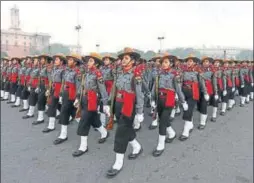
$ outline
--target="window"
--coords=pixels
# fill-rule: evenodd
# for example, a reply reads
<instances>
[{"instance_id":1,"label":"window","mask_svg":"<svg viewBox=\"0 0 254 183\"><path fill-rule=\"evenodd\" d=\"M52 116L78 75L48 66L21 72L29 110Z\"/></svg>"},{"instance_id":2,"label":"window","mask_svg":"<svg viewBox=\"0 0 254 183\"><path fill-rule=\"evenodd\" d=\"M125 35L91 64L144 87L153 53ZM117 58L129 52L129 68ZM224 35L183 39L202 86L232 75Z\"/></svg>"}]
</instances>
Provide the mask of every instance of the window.
<instances>
[{"instance_id":1,"label":"window","mask_svg":"<svg viewBox=\"0 0 254 183\"><path fill-rule=\"evenodd\" d=\"M24 46L26 46L26 42L24 42Z\"/></svg>"},{"instance_id":2,"label":"window","mask_svg":"<svg viewBox=\"0 0 254 183\"><path fill-rule=\"evenodd\" d=\"M6 40L6 45L8 45L8 40Z\"/></svg>"},{"instance_id":3,"label":"window","mask_svg":"<svg viewBox=\"0 0 254 183\"><path fill-rule=\"evenodd\" d=\"M15 41L15 46L18 46L17 41Z\"/></svg>"},{"instance_id":4,"label":"window","mask_svg":"<svg viewBox=\"0 0 254 183\"><path fill-rule=\"evenodd\" d=\"M26 48L24 48L25 53L26 52Z\"/></svg>"},{"instance_id":5,"label":"window","mask_svg":"<svg viewBox=\"0 0 254 183\"><path fill-rule=\"evenodd\" d=\"M29 46L31 47L32 46L30 41Z\"/></svg>"},{"instance_id":6,"label":"window","mask_svg":"<svg viewBox=\"0 0 254 183\"><path fill-rule=\"evenodd\" d=\"M17 33L16 35L15 33L15 38L18 39Z\"/></svg>"},{"instance_id":7,"label":"window","mask_svg":"<svg viewBox=\"0 0 254 183\"><path fill-rule=\"evenodd\" d=\"M24 36L24 39L26 39L26 36Z\"/></svg>"}]
</instances>

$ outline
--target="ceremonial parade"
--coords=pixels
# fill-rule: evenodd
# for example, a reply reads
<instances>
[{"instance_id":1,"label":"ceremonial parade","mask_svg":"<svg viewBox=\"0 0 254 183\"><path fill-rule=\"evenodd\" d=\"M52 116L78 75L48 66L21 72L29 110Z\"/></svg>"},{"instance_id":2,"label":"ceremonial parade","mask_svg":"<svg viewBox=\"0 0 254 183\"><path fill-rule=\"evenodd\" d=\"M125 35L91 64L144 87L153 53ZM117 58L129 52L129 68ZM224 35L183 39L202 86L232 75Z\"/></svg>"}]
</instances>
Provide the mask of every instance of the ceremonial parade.
<instances>
[{"instance_id":1,"label":"ceremonial parade","mask_svg":"<svg viewBox=\"0 0 254 183\"><path fill-rule=\"evenodd\" d=\"M253 125L254 85L253 36L253 2L217 2L131 1L121 2L106 1L18 2L6 1L1 3L1 56L0 60L1 152L1 182L7 183L173 183L253 183Z\"/></svg>"}]
</instances>

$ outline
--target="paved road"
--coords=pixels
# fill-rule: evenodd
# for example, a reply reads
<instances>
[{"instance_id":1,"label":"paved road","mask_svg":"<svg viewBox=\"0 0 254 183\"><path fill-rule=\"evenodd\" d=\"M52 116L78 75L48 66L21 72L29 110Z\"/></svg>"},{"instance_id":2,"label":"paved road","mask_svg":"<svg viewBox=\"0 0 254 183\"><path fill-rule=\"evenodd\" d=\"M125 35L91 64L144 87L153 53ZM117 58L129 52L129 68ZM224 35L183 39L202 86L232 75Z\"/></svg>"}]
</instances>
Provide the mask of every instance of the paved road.
<instances>
[{"instance_id":1,"label":"paved road","mask_svg":"<svg viewBox=\"0 0 254 183\"><path fill-rule=\"evenodd\" d=\"M166 150L162 156L158 158L152 157L151 153L157 142L158 130L149 131L148 129L151 119L147 115L142 129L138 134L138 139L143 146L144 151L140 158L135 161L131 161L126 159L123 170L118 176L113 179L109 179L105 178L105 172L112 164L114 160L113 147L113 143L114 131L106 143L101 145L96 143L99 136L98 132L91 130L88 142L89 144L89 152L79 158L73 158L71 154L79 145L79 138L76 134L77 124L75 123L68 128L69 136L69 141L57 146L53 145L53 141L58 135L60 126L57 124L57 130L49 134L44 134L41 132L45 125L32 126L32 119L26 120L21 119L23 114L18 112L18 109L13 109L1 101L1 182L4 183L110 183L214 183L249 183L253 182L253 102L244 108L236 107L224 117L220 117L216 123L209 122L205 130L201 132L195 128L189 140L185 142L181 142L177 139L170 145L166 145ZM183 126L183 122L179 116L172 125L180 135ZM196 128L198 124L198 114L195 113L194 121Z\"/></svg>"}]
</instances>

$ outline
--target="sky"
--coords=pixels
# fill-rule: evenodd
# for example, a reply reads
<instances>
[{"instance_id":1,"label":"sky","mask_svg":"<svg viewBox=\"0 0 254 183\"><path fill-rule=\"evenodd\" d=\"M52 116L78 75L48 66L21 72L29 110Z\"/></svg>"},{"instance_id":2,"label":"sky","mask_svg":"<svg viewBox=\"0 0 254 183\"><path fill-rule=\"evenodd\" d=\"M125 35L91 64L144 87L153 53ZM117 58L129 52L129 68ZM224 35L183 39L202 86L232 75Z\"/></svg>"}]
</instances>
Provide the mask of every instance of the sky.
<instances>
[{"instance_id":1,"label":"sky","mask_svg":"<svg viewBox=\"0 0 254 183\"><path fill-rule=\"evenodd\" d=\"M160 47L158 36L164 36L165 38L162 42L162 49L180 47L191 47L200 48L204 45L207 47L214 47L218 46L225 47L236 47L253 49L253 1L230 1L221 2L213 1L206 2L182 1L178 2L174 1L79 1L16 1L1 1L1 29L8 29L10 26L10 10L15 4L19 8L21 29L30 32L42 32L51 34L51 43L59 42L60 43L73 45L77 44L77 32L74 27L77 25L79 16L79 23L82 27L80 34L80 42L83 53L96 51L96 44L100 44L100 52L113 52L118 51L128 46L146 51L151 50L158 51Z\"/></svg>"}]
</instances>

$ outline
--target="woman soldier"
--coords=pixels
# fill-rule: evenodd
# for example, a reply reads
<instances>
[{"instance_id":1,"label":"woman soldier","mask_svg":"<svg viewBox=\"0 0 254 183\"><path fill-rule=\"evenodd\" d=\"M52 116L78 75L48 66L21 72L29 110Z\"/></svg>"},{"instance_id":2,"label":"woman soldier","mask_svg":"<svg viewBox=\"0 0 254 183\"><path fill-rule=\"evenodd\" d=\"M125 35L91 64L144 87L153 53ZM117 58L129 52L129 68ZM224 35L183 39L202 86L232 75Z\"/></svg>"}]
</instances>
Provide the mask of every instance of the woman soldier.
<instances>
[{"instance_id":1,"label":"woman soldier","mask_svg":"<svg viewBox=\"0 0 254 183\"><path fill-rule=\"evenodd\" d=\"M232 98L233 93L235 90L235 81L233 77L232 79L232 70L229 66L229 62L228 60L224 60L223 65L223 69L222 67L223 73L223 80L224 90L222 96L222 106L221 110L220 115L224 116L226 112L227 107L227 103L228 103L230 98Z\"/></svg>"},{"instance_id":2,"label":"woman soldier","mask_svg":"<svg viewBox=\"0 0 254 183\"><path fill-rule=\"evenodd\" d=\"M4 96L2 100L3 101L7 101L9 98L10 91L11 79L12 63L12 62L9 58L8 61L7 59L8 63L6 67L6 75L5 79L4 92Z\"/></svg>"},{"instance_id":3,"label":"woman soldier","mask_svg":"<svg viewBox=\"0 0 254 183\"><path fill-rule=\"evenodd\" d=\"M61 53L54 55L53 58L54 65L50 76L51 80L49 84L49 87L45 94L49 101L48 106L48 112L49 122L47 127L41 132L46 133L53 131L55 129L56 113L57 109L60 109L59 98L62 82L62 80L64 72L64 66L66 63L66 57L62 54Z\"/></svg>"},{"instance_id":4,"label":"woman soldier","mask_svg":"<svg viewBox=\"0 0 254 183\"><path fill-rule=\"evenodd\" d=\"M68 67L64 70L62 80L60 93L59 100L62 105L61 108L60 115L59 124L61 124L61 130L60 134L56 140L54 142L55 145L60 144L67 140L68 139L67 134L67 128L69 124L69 121L70 117L75 109L73 105L76 97L76 95L80 85L80 80L81 76L79 71L76 69L76 65L80 64L81 62L81 56L74 54L72 54L67 56L66 55Z\"/></svg>"},{"instance_id":5,"label":"woman soldier","mask_svg":"<svg viewBox=\"0 0 254 183\"><path fill-rule=\"evenodd\" d=\"M239 78L237 73L239 73L239 71L236 67L235 65L235 61L234 60L230 60L229 62L230 66L229 66L231 70L231 77L233 86L232 88L232 92L230 96L229 97L228 106L227 110L229 110L229 111L234 107L236 103L234 98L235 98L236 89L240 86L237 86L241 83L236 83L236 82L240 81L236 79Z\"/></svg>"},{"instance_id":6,"label":"woman soldier","mask_svg":"<svg viewBox=\"0 0 254 183\"><path fill-rule=\"evenodd\" d=\"M12 108L19 107L21 103L21 95L23 88L24 90L24 85L25 75L26 67L25 63L26 61L26 57L22 57L21 60L21 67L18 72L18 85L16 93L16 100L15 104L14 104L11 106Z\"/></svg>"},{"instance_id":7,"label":"woman soldier","mask_svg":"<svg viewBox=\"0 0 254 183\"><path fill-rule=\"evenodd\" d=\"M180 135L179 140L183 141L188 139L189 135L193 128L193 113L195 106L197 102L200 98L200 94L199 90L201 89L201 91L205 91L203 94L206 94L205 84L203 78L201 69L196 65L201 61L196 57L192 55L191 55L185 59L186 65L183 69L183 77L182 90L185 96L185 99L188 105L188 109L184 111L183 115L183 119L185 122L183 132L181 136Z\"/></svg>"},{"instance_id":8,"label":"woman soldier","mask_svg":"<svg viewBox=\"0 0 254 183\"><path fill-rule=\"evenodd\" d=\"M247 62L248 72L248 81L247 90L246 103L248 104L250 102L251 96L251 92L253 92L253 70L252 72L253 67L251 63L251 61L245 61Z\"/></svg>"},{"instance_id":9,"label":"woman soldier","mask_svg":"<svg viewBox=\"0 0 254 183\"><path fill-rule=\"evenodd\" d=\"M213 73L214 89L214 93L212 97L211 104L213 106L212 113L211 121L214 122L216 122L217 116L218 107L219 99L220 98L222 97L222 93L224 89L223 82L223 75L222 71L221 66L223 62L223 60L219 59L214 59L213 64L213 69L214 75Z\"/></svg>"},{"instance_id":10,"label":"woman soldier","mask_svg":"<svg viewBox=\"0 0 254 183\"><path fill-rule=\"evenodd\" d=\"M51 57L45 54L43 55L41 55L38 57L40 62L40 72L38 85L35 91L37 94L38 92L38 106L37 104L38 110L38 116L37 120L32 123L34 125L40 124L44 122L44 112L45 112L47 97L46 99L45 93L49 85L48 74L47 69L48 63L49 65L52 59Z\"/></svg>"},{"instance_id":11,"label":"woman soldier","mask_svg":"<svg viewBox=\"0 0 254 183\"><path fill-rule=\"evenodd\" d=\"M250 101L253 101L254 97L254 80L253 76L254 78L253 68L253 64L254 62L252 61L250 61L249 64L249 69L250 83L251 81L250 88Z\"/></svg>"},{"instance_id":12,"label":"woman soldier","mask_svg":"<svg viewBox=\"0 0 254 183\"><path fill-rule=\"evenodd\" d=\"M201 86L200 97L200 98L197 104L198 108L198 110L200 113L200 123L198 127L200 130L204 129L206 124L207 118L207 112L208 102L210 99L213 100L213 96L217 95L218 97L217 90L216 91L217 87L216 77L214 77L214 73L213 69L210 64L213 63L213 59L210 57L203 57L201 61L201 68L203 75L203 79L205 83L205 87L203 89Z\"/></svg>"},{"instance_id":13,"label":"woman soldier","mask_svg":"<svg viewBox=\"0 0 254 183\"><path fill-rule=\"evenodd\" d=\"M113 72L114 66L115 65L113 65L116 59L112 57L112 56L108 54L109 55L105 55L102 59L103 63L103 65L100 69L102 73L103 79L105 83L106 90L108 95L109 96L112 89L114 78ZM104 127L107 125L108 120L103 112L103 103L101 103L100 108L100 118L102 123Z\"/></svg>"},{"instance_id":14,"label":"woman soldier","mask_svg":"<svg viewBox=\"0 0 254 183\"><path fill-rule=\"evenodd\" d=\"M18 74L19 72L21 59L17 57L14 57L10 60L12 60L12 66L10 82L10 93L11 97L10 101L7 102L7 104L15 103L16 98L16 94L18 86Z\"/></svg>"},{"instance_id":15,"label":"woman soldier","mask_svg":"<svg viewBox=\"0 0 254 183\"><path fill-rule=\"evenodd\" d=\"M105 129L100 120L99 115L97 111L99 104L99 93L100 95L100 100L103 104L103 110L108 117L109 115L110 109L107 104L108 100L108 95L106 89L101 71L97 68L103 63L99 54L95 53L91 53L90 55L85 57L85 60L88 60L87 67L87 71L82 77L82 81L80 89L79 89L77 97L74 103L74 107L81 107L81 117L77 131L77 135L81 136L80 148L73 153L74 158L82 155L88 151L87 142L89 132L91 125L99 131L101 135L101 137L97 143L104 143L109 136L109 132Z\"/></svg>"},{"instance_id":16,"label":"woman soldier","mask_svg":"<svg viewBox=\"0 0 254 183\"><path fill-rule=\"evenodd\" d=\"M28 86L27 86L30 80L30 74L32 70L32 58L31 56L27 56L26 58L25 65L26 68L24 72L24 76L23 77L21 73L21 75L20 82L21 80L21 85L23 85L24 86L22 91L21 94L21 98L23 102L23 108L18 111L21 112L28 111L29 107L28 99L30 94L30 92L28 90Z\"/></svg>"},{"instance_id":17,"label":"woman soldier","mask_svg":"<svg viewBox=\"0 0 254 183\"><path fill-rule=\"evenodd\" d=\"M165 146L165 142L170 143L175 139L176 135L175 131L171 126L171 122L169 122L170 113L175 106L176 101L175 99L176 93L179 97L179 99L183 106L184 110L188 110L188 106L184 98L184 95L181 90L181 83L180 74L175 70L171 68L171 64L177 59L176 57L171 55L165 54L161 59L161 69L156 77L156 80L152 92L152 100L151 104L154 108L157 106L158 117L159 121L159 133L158 144L156 148L153 152L153 156L158 157L163 153ZM166 132L169 135L166 139Z\"/></svg>"},{"instance_id":18,"label":"woman soldier","mask_svg":"<svg viewBox=\"0 0 254 183\"><path fill-rule=\"evenodd\" d=\"M3 100L5 92L5 84L7 77L7 69L8 61L8 57L4 57L3 59L2 57L1 68L1 101Z\"/></svg>"},{"instance_id":19,"label":"woman soldier","mask_svg":"<svg viewBox=\"0 0 254 183\"><path fill-rule=\"evenodd\" d=\"M246 100L248 93L249 85L251 85L250 80L249 74L249 70L248 65L247 66L248 61L244 60L242 61L241 62L240 74L240 79L241 87L239 92L240 98L240 106L243 107L245 106L243 105L247 102Z\"/></svg>"},{"instance_id":20,"label":"woman soldier","mask_svg":"<svg viewBox=\"0 0 254 183\"><path fill-rule=\"evenodd\" d=\"M35 106L36 106L38 99L38 93L35 91L39 83L39 77L40 73L39 62L38 56L35 56L31 59L33 59L33 64L32 69L30 75L30 79L28 83L27 84L29 93L30 91L29 100L29 108L28 112L24 117L23 115L23 119L26 119L34 117Z\"/></svg>"},{"instance_id":21,"label":"woman soldier","mask_svg":"<svg viewBox=\"0 0 254 183\"><path fill-rule=\"evenodd\" d=\"M107 176L112 177L117 175L120 171L122 169L124 157L128 144L129 143L133 148L133 152L127 157L130 159L135 159L142 153L142 148L140 144L136 139L136 133L133 127L134 117L139 121L143 121L143 108L144 102L142 90L142 84L141 77L142 73L138 70L135 70L134 66L135 62L141 57L138 53L133 51L133 49L129 48L125 48L123 53L118 56L122 61L122 72L119 73L116 80L115 90L116 92L115 96L111 94L111 97L114 97L114 112L118 123L115 135L114 150L116 154L115 164L107 171Z\"/></svg>"}]
</instances>

